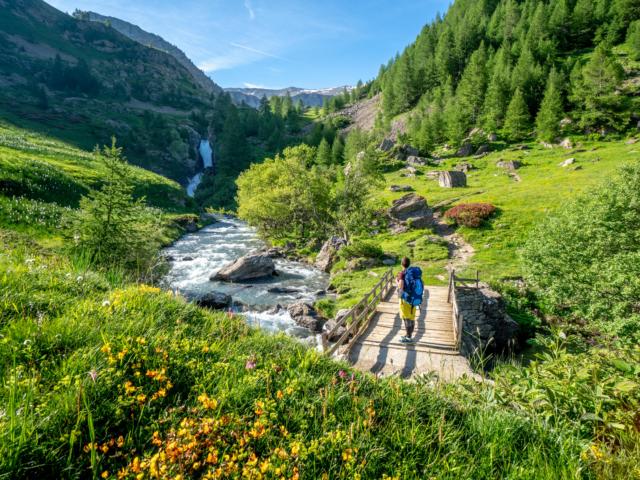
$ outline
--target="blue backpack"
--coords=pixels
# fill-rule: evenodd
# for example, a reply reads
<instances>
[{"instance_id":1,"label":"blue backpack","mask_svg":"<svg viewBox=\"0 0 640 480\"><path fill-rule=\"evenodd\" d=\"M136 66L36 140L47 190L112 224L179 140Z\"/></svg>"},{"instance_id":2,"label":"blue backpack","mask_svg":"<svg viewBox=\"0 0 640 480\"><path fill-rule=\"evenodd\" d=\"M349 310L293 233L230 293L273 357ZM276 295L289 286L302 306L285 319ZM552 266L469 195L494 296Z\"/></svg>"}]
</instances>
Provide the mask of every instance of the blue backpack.
<instances>
[{"instance_id":1,"label":"blue backpack","mask_svg":"<svg viewBox=\"0 0 640 480\"><path fill-rule=\"evenodd\" d=\"M422 279L422 272L419 267L413 266L406 270L404 278L404 289L402 295L403 300L413 306L419 306L422 302L424 287Z\"/></svg>"}]
</instances>

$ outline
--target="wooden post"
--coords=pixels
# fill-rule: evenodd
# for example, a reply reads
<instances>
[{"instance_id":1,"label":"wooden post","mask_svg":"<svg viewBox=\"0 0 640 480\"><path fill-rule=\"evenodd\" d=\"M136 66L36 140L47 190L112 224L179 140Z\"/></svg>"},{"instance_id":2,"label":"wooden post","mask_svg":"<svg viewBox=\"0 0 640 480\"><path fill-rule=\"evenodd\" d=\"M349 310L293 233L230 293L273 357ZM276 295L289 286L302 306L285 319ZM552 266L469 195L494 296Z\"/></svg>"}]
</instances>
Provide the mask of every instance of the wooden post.
<instances>
[{"instance_id":1,"label":"wooden post","mask_svg":"<svg viewBox=\"0 0 640 480\"><path fill-rule=\"evenodd\" d=\"M477 270L476 273L476 288L479 288L479 270Z\"/></svg>"}]
</instances>

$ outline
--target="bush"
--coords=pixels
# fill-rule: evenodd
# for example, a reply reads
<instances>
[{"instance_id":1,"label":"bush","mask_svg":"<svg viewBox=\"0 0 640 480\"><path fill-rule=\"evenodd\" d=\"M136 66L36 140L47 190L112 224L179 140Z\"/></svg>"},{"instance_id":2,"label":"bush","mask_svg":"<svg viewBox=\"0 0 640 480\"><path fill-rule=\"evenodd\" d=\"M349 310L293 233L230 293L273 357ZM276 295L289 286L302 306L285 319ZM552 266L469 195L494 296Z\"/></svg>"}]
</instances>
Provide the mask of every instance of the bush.
<instances>
[{"instance_id":1,"label":"bush","mask_svg":"<svg viewBox=\"0 0 640 480\"><path fill-rule=\"evenodd\" d=\"M343 259L362 258L381 258L384 254L383 250L376 244L370 241L362 240L354 240L351 244L343 247L340 251L340 255Z\"/></svg>"},{"instance_id":2,"label":"bush","mask_svg":"<svg viewBox=\"0 0 640 480\"><path fill-rule=\"evenodd\" d=\"M601 186L567 204L532 232L523 250L523 261L526 279L538 292L548 313L586 319L596 323L604 330L631 340L640 338L640 236L640 164L623 166L618 175Z\"/></svg>"},{"instance_id":3,"label":"bush","mask_svg":"<svg viewBox=\"0 0 640 480\"><path fill-rule=\"evenodd\" d=\"M493 205L484 203L471 203L465 204L456 205L445 213L445 217L452 220L459 225L475 228L479 227L485 219L489 218L496 210Z\"/></svg>"}]
</instances>

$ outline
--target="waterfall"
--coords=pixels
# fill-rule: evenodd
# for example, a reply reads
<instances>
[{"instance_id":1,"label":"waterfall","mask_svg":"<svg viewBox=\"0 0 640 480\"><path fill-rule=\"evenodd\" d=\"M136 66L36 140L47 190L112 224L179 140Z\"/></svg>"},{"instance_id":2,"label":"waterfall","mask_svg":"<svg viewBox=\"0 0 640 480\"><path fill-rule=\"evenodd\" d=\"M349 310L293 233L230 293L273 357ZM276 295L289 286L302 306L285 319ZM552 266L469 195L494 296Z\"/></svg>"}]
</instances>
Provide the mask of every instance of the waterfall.
<instances>
[{"instance_id":1,"label":"waterfall","mask_svg":"<svg viewBox=\"0 0 640 480\"><path fill-rule=\"evenodd\" d=\"M204 164L204 168L212 168L213 166L212 149L209 140L204 139L200 141L199 152Z\"/></svg>"},{"instance_id":2,"label":"waterfall","mask_svg":"<svg viewBox=\"0 0 640 480\"><path fill-rule=\"evenodd\" d=\"M204 168L213 168L213 154L211 146L209 140L203 138L200 142L198 150L202 159ZM186 189L188 196L193 197L197 188L200 183L202 179L202 172L199 172L193 177L189 179L188 185Z\"/></svg>"}]
</instances>

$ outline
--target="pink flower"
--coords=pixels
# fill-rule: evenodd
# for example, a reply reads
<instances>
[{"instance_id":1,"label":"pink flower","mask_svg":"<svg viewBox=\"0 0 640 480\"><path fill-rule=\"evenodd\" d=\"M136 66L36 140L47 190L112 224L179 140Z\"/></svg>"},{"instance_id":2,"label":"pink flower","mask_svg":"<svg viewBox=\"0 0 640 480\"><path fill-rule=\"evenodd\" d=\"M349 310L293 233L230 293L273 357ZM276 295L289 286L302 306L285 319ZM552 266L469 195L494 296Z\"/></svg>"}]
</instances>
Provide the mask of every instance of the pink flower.
<instances>
[{"instance_id":1,"label":"pink flower","mask_svg":"<svg viewBox=\"0 0 640 480\"><path fill-rule=\"evenodd\" d=\"M341 370L338 372L338 376L343 379L347 377L347 373L343 370Z\"/></svg>"},{"instance_id":2,"label":"pink flower","mask_svg":"<svg viewBox=\"0 0 640 480\"><path fill-rule=\"evenodd\" d=\"M256 364L254 360L250 359L246 361L245 367L247 370L251 370L256 368Z\"/></svg>"},{"instance_id":3,"label":"pink flower","mask_svg":"<svg viewBox=\"0 0 640 480\"><path fill-rule=\"evenodd\" d=\"M93 369L89 372L88 373L89 377L91 378L94 383L95 383L98 376L98 372L94 369Z\"/></svg>"}]
</instances>

